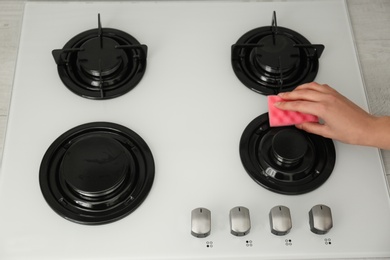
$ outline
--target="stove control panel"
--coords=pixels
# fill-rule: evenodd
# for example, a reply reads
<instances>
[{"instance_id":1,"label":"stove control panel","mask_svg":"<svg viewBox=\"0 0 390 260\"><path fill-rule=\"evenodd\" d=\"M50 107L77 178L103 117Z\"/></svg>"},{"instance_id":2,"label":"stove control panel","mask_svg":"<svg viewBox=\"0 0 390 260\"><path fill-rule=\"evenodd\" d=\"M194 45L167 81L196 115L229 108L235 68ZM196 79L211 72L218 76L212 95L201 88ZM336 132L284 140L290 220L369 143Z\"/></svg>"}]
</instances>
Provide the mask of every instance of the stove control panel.
<instances>
[{"instance_id":1,"label":"stove control panel","mask_svg":"<svg viewBox=\"0 0 390 260\"><path fill-rule=\"evenodd\" d=\"M326 234L333 226L333 222L331 210L328 206L321 204L312 207L309 213L309 219L310 229L313 233L321 235ZM289 208L283 205L279 205L272 208L269 213L269 220L271 233L278 236L283 236L288 234L292 227L292 220ZM238 206L231 209L229 214L230 226L230 233L236 236L244 236L250 233L251 225L250 215L248 207ZM191 234L198 238L203 238L208 236L211 232L211 211L205 208L200 207L191 211Z\"/></svg>"}]
</instances>

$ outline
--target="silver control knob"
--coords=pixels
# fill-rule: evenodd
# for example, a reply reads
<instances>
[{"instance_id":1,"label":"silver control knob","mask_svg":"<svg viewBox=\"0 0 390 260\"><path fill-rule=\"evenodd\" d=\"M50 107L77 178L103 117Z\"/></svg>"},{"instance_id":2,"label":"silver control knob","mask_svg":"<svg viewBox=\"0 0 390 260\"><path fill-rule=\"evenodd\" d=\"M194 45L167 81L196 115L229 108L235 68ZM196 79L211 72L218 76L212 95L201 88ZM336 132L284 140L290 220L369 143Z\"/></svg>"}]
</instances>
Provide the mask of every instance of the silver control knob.
<instances>
[{"instance_id":1,"label":"silver control knob","mask_svg":"<svg viewBox=\"0 0 390 260\"><path fill-rule=\"evenodd\" d=\"M310 229L313 233L318 234L325 234L333 227L333 223L331 210L328 206L320 204L313 207L312 208L309 212L309 219Z\"/></svg>"},{"instance_id":2,"label":"silver control knob","mask_svg":"<svg viewBox=\"0 0 390 260\"><path fill-rule=\"evenodd\" d=\"M211 211L205 208L197 208L191 211L191 234L194 236L198 238L202 238L206 237L210 234L211 230Z\"/></svg>"},{"instance_id":3,"label":"silver control knob","mask_svg":"<svg viewBox=\"0 0 390 260\"><path fill-rule=\"evenodd\" d=\"M292 227L292 222L289 208L284 206L275 206L270 210L269 217L271 232L276 235L280 236L288 234Z\"/></svg>"},{"instance_id":4,"label":"silver control knob","mask_svg":"<svg viewBox=\"0 0 390 260\"><path fill-rule=\"evenodd\" d=\"M232 234L236 236L243 236L248 234L250 230L251 226L250 216L249 211L246 207L239 206L230 210L230 214L229 215L230 219L230 223L231 233Z\"/></svg>"}]
</instances>

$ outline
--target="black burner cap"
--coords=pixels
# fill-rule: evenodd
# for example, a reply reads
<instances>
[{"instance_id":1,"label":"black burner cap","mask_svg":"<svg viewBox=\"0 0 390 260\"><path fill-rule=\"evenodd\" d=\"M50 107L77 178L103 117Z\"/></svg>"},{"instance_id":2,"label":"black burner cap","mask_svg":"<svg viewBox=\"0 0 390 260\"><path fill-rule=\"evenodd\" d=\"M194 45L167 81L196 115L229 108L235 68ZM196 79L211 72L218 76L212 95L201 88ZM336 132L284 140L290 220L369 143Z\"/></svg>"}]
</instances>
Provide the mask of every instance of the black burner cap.
<instances>
[{"instance_id":1,"label":"black burner cap","mask_svg":"<svg viewBox=\"0 0 390 260\"><path fill-rule=\"evenodd\" d=\"M105 37L100 38L93 38L86 41L81 47L83 51L78 52L78 61L82 70L92 76L107 76L117 71L120 67L124 60L126 56L125 52L121 49L116 48L119 44L115 40Z\"/></svg>"},{"instance_id":2,"label":"black burner cap","mask_svg":"<svg viewBox=\"0 0 390 260\"><path fill-rule=\"evenodd\" d=\"M280 165L291 166L297 164L303 158L306 153L308 149L308 144L307 140L303 134L299 131L295 129L283 129L275 134L272 139L272 147L271 147L273 154Z\"/></svg>"},{"instance_id":3,"label":"black burner cap","mask_svg":"<svg viewBox=\"0 0 390 260\"><path fill-rule=\"evenodd\" d=\"M60 167L60 172L61 176L74 192L78 193L85 196L94 197L102 196L114 192L124 181L130 169L131 156L125 147L120 143L114 139L101 136L87 136L70 146L63 158Z\"/></svg>"},{"instance_id":4,"label":"black burner cap","mask_svg":"<svg viewBox=\"0 0 390 260\"><path fill-rule=\"evenodd\" d=\"M260 47L254 49L254 54L253 54L255 61L253 62L257 64L266 72L276 74L275 76L286 74L299 67L300 61L300 49L295 47L294 46L295 42L291 39L282 35L276 35L274 36L268 35L260 39L259 43Z\"/></svg>"}]
</instances>

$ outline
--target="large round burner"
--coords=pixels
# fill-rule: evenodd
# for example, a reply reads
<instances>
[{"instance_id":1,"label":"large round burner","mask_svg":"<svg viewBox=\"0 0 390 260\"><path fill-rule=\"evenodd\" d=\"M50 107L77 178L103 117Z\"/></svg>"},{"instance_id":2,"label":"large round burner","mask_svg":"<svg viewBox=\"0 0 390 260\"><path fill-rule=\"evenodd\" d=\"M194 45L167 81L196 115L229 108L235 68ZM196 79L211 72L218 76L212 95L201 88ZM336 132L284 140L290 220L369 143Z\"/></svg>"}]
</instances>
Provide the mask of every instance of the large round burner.
<instances>
[{"instance_id":1,"label":"large round burner","mask_svg":"<svg viewBox=\"0 0 390 260\"><path fill-rule=\"evenodd\" d=\"M145 199L151 188L154 177L154 162L151 151L141 137L131 130L122 126L111 123L97 122L78 126L61 135L48 149L42 161L40 171L40 185L43 194L50 207L60 215L69 220L82 224L103 224L115 221L126 216L136 209Z\"/></svg>"},{"instance_id":2,"label":"large round burner","mask_svg":"<svg viewBox=\"0 0 390 260\"><path fill-rule=\"evenodd\" d=\"M265 95L272 95L280 92L289 91L301 84L313 81L317 74L319 66L318 60L324 49L324 45L313 45L304 37L298 33L288 28L280 27L276 26L276 14L274 14L272 26L259 27L244 34L232 47L232 55L231 57L233 69L237 77L244 85L252 90Z\"/></svg>"},{"instance_id":3,"label":"large round burner","mask_svg":"<svg viewBox=\"0 0 390 260\"><path fill-rule=\"evenodd\" d=\"M248 174L260 185L272 191L279 193L292 195L306 193L317 188L325 182L333 171L335 160L335 150L332 140L315 135L299 130L292 126L271 128L269 124L268 114L266 113L256 118L247 126L242 135L240 143L240 156L244 167Z\"/></svg>"},{"instance_id":4,"label":"large round burner","mask_svg":"<svg viewBox=\"0 0 390 260\"><path fill-rule=\"evenodd\" d=\"M100 15L99 18L99 27L79 34L66 43L63 49L53 50L52 54L58 66L58 72L61 79L65 86L78 95L86 98L95 99L107 99L117 97L126 93L136 86L142 78L145 72L146 66L147 46L141 44L132 36L122 31L109 28L102 28L100 24Z\"/></svg>"}]
</instances>

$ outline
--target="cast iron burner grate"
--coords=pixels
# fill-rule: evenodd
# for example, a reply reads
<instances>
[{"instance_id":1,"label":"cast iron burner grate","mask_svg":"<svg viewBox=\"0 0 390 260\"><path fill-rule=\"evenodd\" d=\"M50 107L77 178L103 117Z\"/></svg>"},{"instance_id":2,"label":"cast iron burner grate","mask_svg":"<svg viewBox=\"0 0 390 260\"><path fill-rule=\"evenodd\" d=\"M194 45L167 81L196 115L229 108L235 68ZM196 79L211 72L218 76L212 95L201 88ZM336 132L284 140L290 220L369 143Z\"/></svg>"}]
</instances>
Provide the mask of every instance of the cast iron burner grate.
<instances>
[{"instance_id":1,"label":"cast iron burner grate","mask_svg":"<svg viewBox=\"0 0 390 260\"><path fill-rule=\"evenodd\" d=\"M77 35L67 42L63 48L51 51L57 64L59 76L66 87L76 94L86 98L95 99L105 99L114 98L124 94L131 90L139 83L143 76L146 68L147 46L141 44L132 36L122 31L109 28L101 28L100 13L98 16L98 28L89 30L81 33Z\"/></svg>"},{"instance_id":2,"label":"cast iron burner grate","mask_svg":"<svg viewBox=\"0 0 390 260\"><path fill-rule=\"evenodd\" d=\"M260 185L274 192L290 195L301 194L309 192L321 186L328 178L331 174L333 170L335 162L335 149L332 140L316 135L307 133L292 126L271 128L269 124L268 112L256 118L247 126L242 135L240 142L240 155L243 166L249 175Z\"/></svg>"},{"instance_id":3,"label":"cast iron burner grate","mask_svg":"<svg viewBox=\"0 0 390 260\"><path fill-rule=\"evenodd\" d=\"M281 92L290 91L301 84L313 81L317 74L319 66L318 60L324 49L324 45L316 44L312 44L304 37L298 33L290 29L277 26L276 14L274 11L271 26L261 27L252 30L244 34L232 47L232 55L231 57L233 69L239 80L247 87L256 92L266 95L273 95Z\"/></svg>"},{"instance_id":4,"label":"cast iron burner grate","mask_svg":"<svg viewBox=\"0 0 390 260\"><path fill-rule=\"evenodd\" d=\"M143 139L133 131L123 126L105 122L96 122L78 126L68 131L55 140L45 154L41 163L39 180L42 193L50 207L61 216L76 223L93 225L109 223L121 219L135 210L146 198L152 186L154 178L154 161L151 151Z\"/></svg>"}]
</instances>

